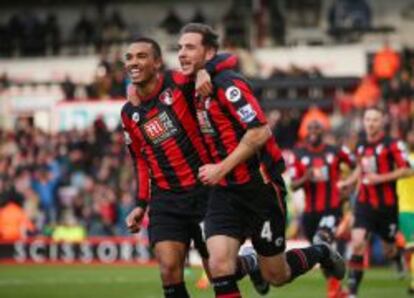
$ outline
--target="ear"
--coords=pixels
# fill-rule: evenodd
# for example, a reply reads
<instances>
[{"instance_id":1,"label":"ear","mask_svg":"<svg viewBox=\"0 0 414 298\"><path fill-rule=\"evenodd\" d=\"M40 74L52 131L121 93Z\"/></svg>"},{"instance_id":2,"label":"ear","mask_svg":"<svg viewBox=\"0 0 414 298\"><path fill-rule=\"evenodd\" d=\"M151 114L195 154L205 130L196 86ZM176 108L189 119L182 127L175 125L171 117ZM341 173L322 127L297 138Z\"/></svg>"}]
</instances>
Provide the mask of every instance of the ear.
<instances>
[{"instance_id":1,"label":"ear","mask_svg":"<svg viewBox=\"0 0 414 298\"><path fill-rule=\"evenodd\" d=\"M212 59L213 59L217 52L214 48L207 48L206 53L206 60L208 61Z\"/></svg>"},{"instance_id":2,"label":"ear","mask_svg":"<svg viewBox=\"0 0 414 298\"><path fill-rule=\"evenodd\" d=\"M160 58L159 58L155 60L155 67L158 71L159 70L163 67L163 60Z\"/></svg>"}]
</instances>

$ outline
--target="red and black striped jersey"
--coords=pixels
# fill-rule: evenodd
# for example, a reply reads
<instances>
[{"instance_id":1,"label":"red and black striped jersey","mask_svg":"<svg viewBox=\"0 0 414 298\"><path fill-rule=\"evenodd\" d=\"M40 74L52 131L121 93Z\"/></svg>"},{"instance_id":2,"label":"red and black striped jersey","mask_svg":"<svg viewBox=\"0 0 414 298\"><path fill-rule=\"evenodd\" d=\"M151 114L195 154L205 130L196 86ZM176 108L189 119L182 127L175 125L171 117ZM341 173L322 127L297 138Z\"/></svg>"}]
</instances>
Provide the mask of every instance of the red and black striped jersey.
<instances>
[{"instance_id":1,"label":"red and black striped jersey","mask_svg":"<svg viewBox=\"0 0 414 298\"><path fill-rule=\"evenodd\" d=\"M121 113L121 117L125 135L125 139L134 162L137 181L137 197L139 205L145 206L150 198L150 186L154 185L160 189L176 192L186 191L191 189L199 183L197 179L198 169L201 165L211 162L210 156L206 149L197 124L195 110L193 102L194 94L194 83L193 79L176 71L167 71L160 75L158 84L152 94L146 98L139 99L140 104L136 106L129 101L124 106ZM211 76L227 69L234 68L238 62L236 56L224 53L217 55L204 66ZM139 97L134 86L130 85L128 89L128 97Z\"/></svg>"},{"instance_id":2,"label":"red and black striped jersey","mask_svg":"<svg viewBox=\"0 0 414 298\"><path fill-rule=\"evenodd\" d=\"M362 179L358 193L358 202L364 204L370 204L373 208L378 208L382 207L387 208L391 206L395 207L397 203L396 185L396 181L392 181L373 185L369 185L364 182L364 175L369 173L382 174L391 172L398 168L405 168L410 166L408 156L408 152L404 143L400 140L392 138L388 136L383 136L378 141L371 143L366 140L365 139L358 143L356 149L356 156L362 172Z\"/></svg>"},{"instance_id":3,"label":"red and black striped jersey","mask_svg":"<svg viewBox=\"0 0 414 298\"><path fill-rule=\"evenodd\" d=\"M303 187L305 195L305 208L304 212L309 213L323 213L340 209L340 192L337 184L340 179L341 170L340 167L342 163L346 164L352 168L355 166L355 158L349 149L345 147L340 148L335 146L327 145L322 145L318 148L313 148L309 146L300 146L294 150L289 163L289 173L293 180L299 179L305 175L306 171L311 170L311 178L304 183Z\"/></svg>"},{"instance_id":4,"label":"red and black striped jersey","mask_svg":"<svg viewBox=\"0 0 414 298\"><path fill-rule=\"evenodd\" d=\"M195 117L194 109L191 104L192 99L192 92L187 92L194 84L189 78L175 71L168 71L159 76L159 81L153 93L146 98L140 100L140 105L135 105L128 101L122 108L121 116L125 134L125 139L129 145L130 151L135 162L138 182L138 201L148 201L150 197L150 180L159 189L177 192L190 190L198 184L197 176L199 167L210 161L209 155L204 145Z\"/></svg>"},{"instance_id":5,"label":"red and black striped jersey","mask_svg":"<svg viewBox=\"0 0 414 298\"><path fill-rule=\"evenodd\" d=\"M213 96L206 98L196 98L195 103L198 122L206 144L212 157L214 163L218 163L224 159L237 147L245 132L249 129L267 124L265 116L247 81L236 72L229 70L225 70L214 77L213 84L215 89ZM273 137L262 149L260 153L235 167L220 183L220 185L236 185L246 183L256 177L260 176L260 164L264 166L271 178L273 178L273 174L277 174L274 180L283 181L280 176L281 170L284 166L282 155Z\"/></svg>"}]
</instances>

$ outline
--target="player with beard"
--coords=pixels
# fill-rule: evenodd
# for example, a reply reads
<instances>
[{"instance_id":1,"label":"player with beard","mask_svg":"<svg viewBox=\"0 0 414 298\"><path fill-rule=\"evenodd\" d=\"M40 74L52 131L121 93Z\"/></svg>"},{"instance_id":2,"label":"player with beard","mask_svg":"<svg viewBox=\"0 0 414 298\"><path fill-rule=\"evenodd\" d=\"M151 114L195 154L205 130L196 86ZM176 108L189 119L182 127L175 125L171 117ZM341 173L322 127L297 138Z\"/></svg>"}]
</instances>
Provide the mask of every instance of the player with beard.
<instances>
[{"instance_id":1,"label":"player with beard","mask_svg":"<svg viewBox=\"0 0 414 298\"><path fill-rule=\"evenodd\" d=\"M290 165L290 173L292 177L292 181L291 186L294 191L303 187L305 195L305 207L302 219L302 225L305 236L311 243L318 243L323 240L331 244L334 242L335 238L336 229L342 218L342 204L340 196L340 186L342 182L340 179L341 165L345 164L352 168L355 167L354 158L349 149L328 145L324 143L324 129L322 124L317 120L308 123L308 133L307 138L304 144L295 149ZM331 277L328 281L328 297L337 297L341 292L341 282Z\"/></svg>"},{"instance_id":2,"label":"player with beard","mask_svg":"<svg viewBox=\"0 0 414 298\"><path fill-rule=\"evenodd\" d=\"M205 223L205 232L209 254L209 266L212 276L216 297L241 297L235 276L238 250L247 237L251 238L254 247L258 254L261 272L264 278L275 286L280 286L311 270L315 264L320 263L326 274L340 279L344 276L345 268L342 258L325 243L302 249L296 249L285 252L285 225L286 221L285 186L281 174L284 169L284 163L280 151L272 137L264 115L246 79L234 71L226 70L213 77L214 91L210 97L197 97L194 103L196 109L198 122L205 142L214 162L206 164L199 168L198 178L206 185L212 186ZM214 56L218 49L218 37L209 26L202 24L188 24L182 29L179 41L179 59L183 72L190 75L202 68L209 58Z\"/></svg>"},{"instance_id":3,"label":"player with beard","mask_svg":"<svg viewBox=\"0 0 414 298\"><path fill-rule=\"evenodd\" d=\"M385 113L380 108L372 107L364 111L363 122L365 136L356 146L356 157L358 165L354 172L343 184L344 186L351 185L357 181L360 183L354 213L355 219L351 235L351 242L352 254L349 264L348 284L349 290L349 297L356 297L364 274L363 259L364 253L367 247L369 236L372 232L377 234L383 239L384 252L387 257L398 262L402 259L395 242L395 237L398 230L398 201L396 191L396 180L410 175L408 155L405 145L401 140L391 138L384 133Z\"/></svg>"},{"instance_id":4,"label":"player with beard","mask_svg":"<svg viewBox=\"0 0 414 298\"><path fill-rule=\"evenodd\" d=\"M128 88L128 100L122 108L121 117L125 135L125 139L134 162L137 178L137 207L127 216L126 223L130 231L134 233L138 232L147 206L150 206L149 216L150 220L149 229L150 242L154 249L155 257L159 264L165 297L189 298L184 282L183 273L184 263L191 240L194 242L206 265L208 256L200 227L204 218L208 197L208 188L202 185L197 177L199 167L210 161L210 157L204 145L195 117L194 109L190 103L193 99L194 85L193 79L175 71L161 71L162 59L160 47L153 39L141 38L130 44L125 56L125 64L133 85ZM254 254L240 259L239 271L241 276L258 266ZM228 59L231 66L232 59L220 56L211 63L213 71L218 71L225 66ZM199 90L209 89L208 82L201 85Z\"/></svg>"}]
</instances>

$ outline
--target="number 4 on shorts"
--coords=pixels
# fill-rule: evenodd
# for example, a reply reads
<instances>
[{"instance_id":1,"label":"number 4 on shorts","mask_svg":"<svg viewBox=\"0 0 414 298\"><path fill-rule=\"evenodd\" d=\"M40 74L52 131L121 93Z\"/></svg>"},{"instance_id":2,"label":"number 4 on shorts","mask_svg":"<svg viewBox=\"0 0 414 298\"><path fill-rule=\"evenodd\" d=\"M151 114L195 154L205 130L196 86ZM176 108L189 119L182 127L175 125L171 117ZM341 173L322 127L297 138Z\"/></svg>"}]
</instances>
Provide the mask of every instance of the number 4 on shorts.
<instances>
[{"instance_id":1,"label":"number 4 on shorts","mask_svg":"<svg viewBox=\"0 0 414 298\"><path fill-rule=\"evenodd\" d=\"M264 222L261 232L261 238L263 239L267 239L268 242L271 242L272 240L272 233L270 223L270 221L265 221L267 222Z\"/></svg>"}]
</instances>

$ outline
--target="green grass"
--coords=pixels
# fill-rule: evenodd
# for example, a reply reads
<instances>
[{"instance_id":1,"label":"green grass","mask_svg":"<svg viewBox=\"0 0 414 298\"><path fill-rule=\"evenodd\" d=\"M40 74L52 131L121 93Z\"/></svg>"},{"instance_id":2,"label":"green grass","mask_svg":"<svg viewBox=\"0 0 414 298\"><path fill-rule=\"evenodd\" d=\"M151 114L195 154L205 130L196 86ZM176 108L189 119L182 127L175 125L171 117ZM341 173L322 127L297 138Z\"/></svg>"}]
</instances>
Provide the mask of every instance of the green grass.
<instances>
[{"instance_id":1,"label":"green grass","mask_svg":"<svg viewBox=\"0 0 414 298\"><path fill-rule=\"evenodd\" d=\"M152 267L112 265L47 265L43 266L37 265L26 266L22 265L6 265L0 264L0 298L7 298L134 298L157 298L162 297L158 271L156 267ZM366 272L364 280L359 297L392 298L406 297L406 290L407 282L396 280L394 272L390 269L373 269ZM282 288L272 289L268 297L293 297L301 298L326 297L324 280L321 274L316 270L311 273ZM214 297L211 289L202 291L195 288L194 283L200 275L200 269L193 269L186 278L188 286L192 296L197 298ZM247 278L241 284L243 297L254 298L259 297L252 288Z\"/></svg>"}]
</instances>

